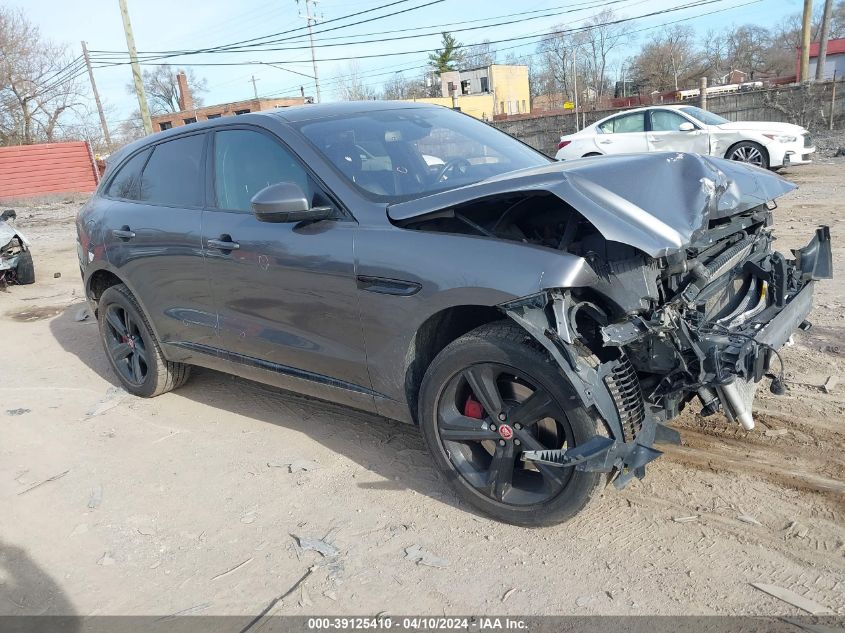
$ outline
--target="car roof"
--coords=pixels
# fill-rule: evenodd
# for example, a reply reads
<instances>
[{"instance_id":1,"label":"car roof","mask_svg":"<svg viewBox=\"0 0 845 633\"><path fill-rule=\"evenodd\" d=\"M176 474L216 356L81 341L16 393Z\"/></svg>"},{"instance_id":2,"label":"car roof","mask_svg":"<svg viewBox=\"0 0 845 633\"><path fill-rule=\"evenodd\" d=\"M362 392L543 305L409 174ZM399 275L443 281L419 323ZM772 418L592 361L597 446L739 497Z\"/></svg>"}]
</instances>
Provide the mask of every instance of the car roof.
<instances>
[{"instance_id":1,"label":"car roof","mask_svg":"<svg viewBox=\"0 0 845 633\"><path fill-rule=\"evenodd\" d=\"M424 109L443 108L444 106L434 104L405 101L351 101L347 102L340 102L294 106L265 111L257 114L273 116L288 122L294 123L309 120L339 116L346 116L381 111L409 109Z\"/></svg>"}]
</instances>

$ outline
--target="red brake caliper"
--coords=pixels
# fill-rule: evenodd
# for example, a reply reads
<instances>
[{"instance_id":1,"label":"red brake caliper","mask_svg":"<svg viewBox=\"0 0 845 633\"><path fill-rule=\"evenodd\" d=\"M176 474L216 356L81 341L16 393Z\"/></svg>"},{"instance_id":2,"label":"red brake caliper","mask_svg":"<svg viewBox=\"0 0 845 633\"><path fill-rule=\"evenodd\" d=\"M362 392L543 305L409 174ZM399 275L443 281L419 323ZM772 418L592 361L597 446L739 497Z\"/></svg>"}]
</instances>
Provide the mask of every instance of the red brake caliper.
<instances>
[{"instance_id":1,"label":"red brake caliper","mask_svg":"<svg viewBox=\"0 0 845 633\"><path fill-rule=\"evenodd\" d=\"M464 415L467 417L477 419L483 419L484 415L484 409L480 402L473 399L470 395L466 401L464 407Z\"/></svg>"}]
</instances>

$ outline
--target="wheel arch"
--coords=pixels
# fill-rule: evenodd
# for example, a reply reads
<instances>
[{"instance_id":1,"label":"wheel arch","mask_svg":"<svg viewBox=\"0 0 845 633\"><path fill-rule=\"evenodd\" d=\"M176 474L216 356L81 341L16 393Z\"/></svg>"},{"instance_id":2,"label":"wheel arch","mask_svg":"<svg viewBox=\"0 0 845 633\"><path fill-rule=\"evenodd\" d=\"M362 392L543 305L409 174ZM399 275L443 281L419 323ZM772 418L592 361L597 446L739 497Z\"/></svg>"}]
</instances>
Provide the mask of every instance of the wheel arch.
<instances>
[{"instance_id":1,"label":"wheel arch","mask_svg":"<svg viewBox=\"0 0 845 633\"><path fill-rule=\"evenodd\" d=\"M405 393L413 424L418 424L418 398L424 375L434 359L444 348L459 337L484 324L507 319L506 315L496 307L485 305L453 305L430 315L417 329L406 352Z\"/></svg>"},{"instance_id":2,"label":"wheel arch","mask_svg":"<svg viewBox=\"0 0 845 633\"><path fill-rule=\"evenodd\" d=\"M161 341L158 329L150 317L150 313L143 304L131 284L127 283L127 281L108 267L102 267L90 273L85 283L86 296L93 307L95 316L96 316L102 294L109 288L121 284L125 285L135 298L148 324L157 340ZM167 351L163 350L165 357L167 357Z\"/></svg>"}]
</instances>

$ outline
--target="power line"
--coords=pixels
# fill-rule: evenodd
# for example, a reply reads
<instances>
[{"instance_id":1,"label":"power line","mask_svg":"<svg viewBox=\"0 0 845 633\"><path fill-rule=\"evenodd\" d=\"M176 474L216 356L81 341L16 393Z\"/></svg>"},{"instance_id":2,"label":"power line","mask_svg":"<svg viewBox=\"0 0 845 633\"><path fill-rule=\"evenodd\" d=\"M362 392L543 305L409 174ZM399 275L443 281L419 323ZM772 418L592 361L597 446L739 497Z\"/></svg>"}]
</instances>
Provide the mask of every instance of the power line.
<instances>
[{"instance_id":1,"label":"power line","mask_svg":"<svg viewBox=\"0 0 845 633\"><path fill-rule=\"evenodd\" d=\"M549 31L549 36L545 39L552 39L557 36L571 33L582 32L606 26L622 24L640 19L662 15L682 10L724 2L730 0L694 0L684 5L650 12L633 17L621 18L599 24ZM371 54L339 57L332 57L317 59L316 62L347 61L355 59L364 59L427 53L434 51L436 47L416 50L384 52ZM538 37L537 33L531 35L517 36L496 40L487 40L483 42L461 45L460 48L467 48L481 44L493 44L506 43ZM195 63L181 63L181 65L192 66L233 66L255 64L260 62L197 62ZM306 60L285 60L273 61L274 64L303 64L310 63L311 59ZM128 62L102 62L104 67L111 65L122 65ZM757 3L763 0L753 0L738 7ZM148 61L141 64L153 65ZM727 10L735 7L730 7L723 10Z\"/></svg>"},{"instance_id":2,"label":"power line","mask_svg":"<svg viewBox=\"0 0 845 633\"><path fill-rule=\"evenodd\" d=\"M145 54L162 54L155 59L162 59L190 54L196 54L220 51L274 37L281 35L307 30L307 26L294 28L289 30L218 46L184 51L146 51ZM334 27L330 30L352 26L359 24L382 19L422 8L446 1L444 0L432 0L425 4L380 16L376 16L370 19L346 25ZM407 2L413 0L396 0L388 4L324 21L323 25L347 19ZM91 53L118 55L126 55L123 51L92 50ZM273 41L251 44L257 46L277 42Z\"/></svg>"},{"instance_id":3,"label":"power line","mask_svg":"<svg viewBox=\"0 0 845 633\"><path fill-rule=\"evenodd\" d=\"M713 10L682 18L630 31L628 33L633 34L661 28L689 20L720 13L759 3L764 0L751 0L732 6ZM428 63L419 66L407 67L402 70L376 73L362 73L361 77L375 77L399 74L406 71L423 70L429 68ZM498 49L497 53L521 48L532 43L525 42L508 47ZM281 90L263 95L261 97L269 97L287 92L294 89L285 85ZM545 41L550 41L564 31L555 31L551 36L542 38L533 44L539 44ZM341 75L325 83L338 83L349 75ZM544 34L535 34L527 37L538 37ZM629 20L640 19L641 16ZM473 44L464 46L475 46Z\"/></svg>"},{"instance_id":4,"label":"power line","mask_svg":"<svg viewBox=\"0 0 845 633\"><path fill-rule=\"evenodd\" d=\"M524 17L497 23L452 29L448 32L454 33L506 26L543 18L554 17L585 10L589 8L604 7L625 2L629 2L632 0L603 0L599 2L592 0L593 4L583 3L590 5L579 8L570 8L566 10L535 16ZM410 35L346 42L320 44L320 47L328 47L347 46L413 39L439 35L441 31L418 33ZM254 48L246 49L228 49L224 51L215 51L219 53L237 53L272 52L300 50L304 50L307 46L292 46L288 47ZM433 25L429 27L419 27L415 29L402 29L396 32L418 31L422 28L441 28L447 25ZM361 34L354 36L341 36L343 37L358 37L372 35L378 35L378 33L371 34ZM642 4L645 0L640 0L637 4ZM525 14L510 14L511 16ZM326 31L317 31L316 34ZM391 33L388 31L381 34Z\"/></svg>"}]
</instances>

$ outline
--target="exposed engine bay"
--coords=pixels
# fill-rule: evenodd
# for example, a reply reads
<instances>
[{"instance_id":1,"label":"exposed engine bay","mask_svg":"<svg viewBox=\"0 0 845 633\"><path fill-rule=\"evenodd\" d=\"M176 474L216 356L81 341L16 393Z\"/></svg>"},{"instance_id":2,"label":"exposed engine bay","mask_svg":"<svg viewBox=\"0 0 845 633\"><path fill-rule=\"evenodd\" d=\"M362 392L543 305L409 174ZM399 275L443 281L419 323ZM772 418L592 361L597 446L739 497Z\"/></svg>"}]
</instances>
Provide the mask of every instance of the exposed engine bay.
<instances>
[{"instance_id":1,"label":"exposed engine bay","mask_svg":"<svg viewBox=\"0 0 845 633\"><path fill-rule=\"evenodd\" d=\"M462 202L439 212L401 219L401 225L411 229L468 234L550 248L583 258L596 277L590 286L550 289L499 306L543 344L575 387L584 405L593 408L606 424L610 437L599 437L573 450L526 452L522 459L588 470L617 471L616 485L621 487L633 477L644 477L645 464L662 454L652 446L659 441L679 442L678 433L666 426L692 399L700 399L703 416L722 412L749 432L754 426L752 403L760 380L769 375L772 393L784 393L783 366L779 352L797 328L808 329L814 281L833 277L829 227L819 227L810 243L787 257L773 249L772 200L793 187L776 176L757 170L745 173L717 160L695 157L708 165L692 182L690 172L679 175L685 180L665 185L690 194L685 199L703 200L702 210L678 214L681 221L671 226L673 200L660 199L655 182L635 189L642 202L660 207L660 213L643 218L651 209L633 206L591 180L587 188L574 177L567 180L611 203L621 222L609 230L608 216L590 217L589 209L576 208L560 189L525 190ZM632 217L638 224L627 243L621 239ZM634 231L652 223L656 238ZM682 242L679 248L668 246L673 238ZM683 221L698 218L700 225Z\"/></svg>"}]
</instances>

